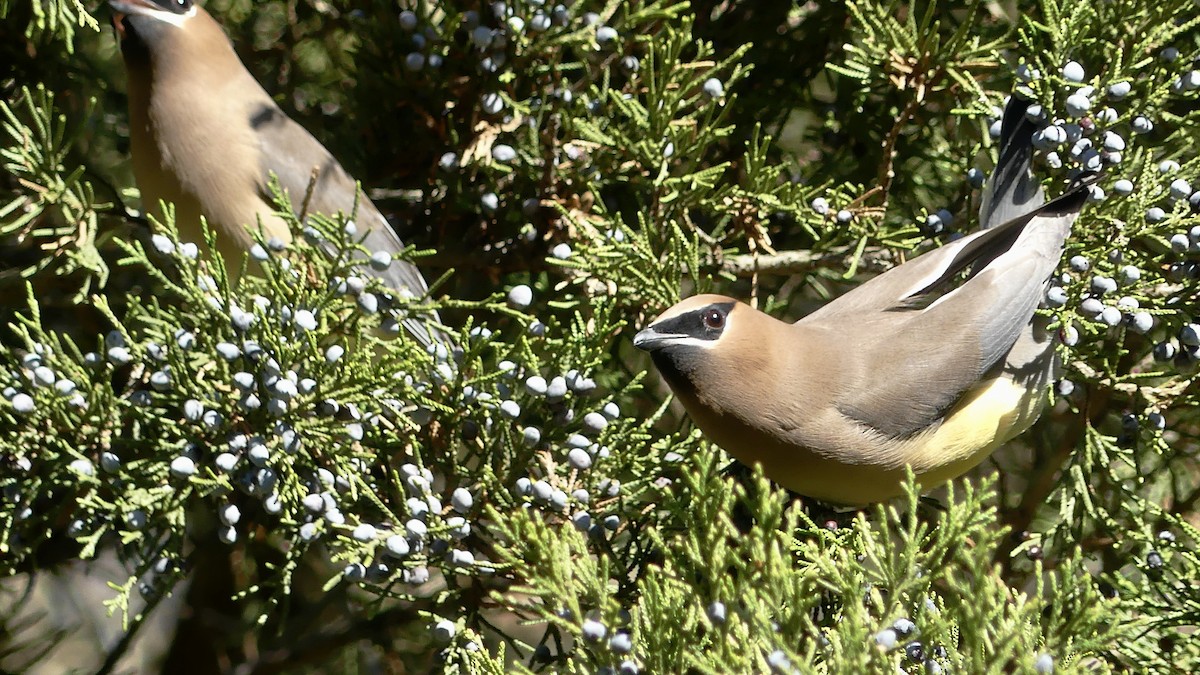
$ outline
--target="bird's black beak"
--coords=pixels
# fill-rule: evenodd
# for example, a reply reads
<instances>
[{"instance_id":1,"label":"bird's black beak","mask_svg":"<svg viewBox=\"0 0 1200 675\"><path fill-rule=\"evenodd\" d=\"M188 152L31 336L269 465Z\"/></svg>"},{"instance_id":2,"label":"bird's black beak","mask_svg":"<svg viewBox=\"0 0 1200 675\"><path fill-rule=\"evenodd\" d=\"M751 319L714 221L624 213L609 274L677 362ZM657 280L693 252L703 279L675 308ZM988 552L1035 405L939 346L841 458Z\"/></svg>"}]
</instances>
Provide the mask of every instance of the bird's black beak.
<instances>
[{"instance_id":1,"label":"bird's black beak","mask_svg":"<svg viewBox=\"0 0 1200 675\"><path fill-rule=\"evenodd\" d=\"M651 352L666 346L675 340L683 336L671 333L660 333L653 325L638 332L633 339L633 343L636 348Z\"/></svg>"}]
</instances>

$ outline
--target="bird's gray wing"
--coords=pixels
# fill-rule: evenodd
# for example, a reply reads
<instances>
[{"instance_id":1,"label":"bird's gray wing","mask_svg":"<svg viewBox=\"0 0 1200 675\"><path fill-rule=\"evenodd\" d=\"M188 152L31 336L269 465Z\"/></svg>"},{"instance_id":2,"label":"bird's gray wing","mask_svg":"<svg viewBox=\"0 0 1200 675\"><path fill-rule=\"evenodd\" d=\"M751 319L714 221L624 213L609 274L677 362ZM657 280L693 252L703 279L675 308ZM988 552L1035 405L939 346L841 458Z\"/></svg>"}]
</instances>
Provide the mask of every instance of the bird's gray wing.
<instances>
[{"instance_id":1,"label":"bird's gray wing","mask_svg":"<svg viewBox=\"0 0 1200 675\"><path fill-rule=\"evenodd\" d=\"M821 321L843 316L858 316L868 312L910 308L908 302L913 298L926 295L956 278L959 273L979 259L1010 248L1023 223L1017 220L991 229L977 232L920 255L869 280L796 322Z\"/></svg>"},{"instance_id":2,"label":"bird's gray wing","mask_svg":"<svg viewBox=\"0 0 1200 675\"><path fill-rule=\"evenodd\" d=\"M394 255L404 248L404 244L384 217L359 189L355 181L319 141L270 101L264 101L251 111L251 124L260 139L263 165L262 193L269 202L267 185L272 174L278 177L281 187L287 191L295 207L300 208L316 173L316 178L308 208L310 212L333 215L339 212L350 213L358 196L357 222L360 232L366 231L363 245L371 252L385 251ZM427 294L428 286L420 271L410 262L396 259L385 271L368 268L369 273L378 278L395 291L406 291L419 298ZM430 329L417 319L405 319L404 324L411 334L426 345L430 342ZM436 313L430 313L429 318L440 321Z\"/></svg>"},{"instance_id":3,"label":"bird's gray wing","mask_svg":"<svg viewBox=\"0 0 1200 675\"><path fill-rule=\"evenodd\" d=\"M821 320L837 315L910 306L913 298L932 293L970 266L980 270L993 258L1009 249L1025 224L1019 216L1031 213L1044 204L1043 191L1030 170L1033 149L1032 138L1037 126L1025 116L1030 102L1014 95L1009 100L1002 119L1001 146L998 162L982 199L980 218L982 230L919 256L864 283L808 316Z\"/></svg>"},{"instance_id":4,"label":"bird's gray wing","mask_svg":"<svg viewBox=\"0 0 1200 675\"><path fill-rule=\"evenodd\" d=\"M940 418L972 386L1001 361L1026 330L1044 293L1044 285L1061 256L1064 236L1086 199L1086 187L1081 186L1032 213L991 230L1016 230L1009 246L965 282L922 308L836 314L830 319L817 321L833 334L852 334L858 337L853 344L866 370L858 374L858 379L871 385L849 388L835 404L844 415L888 437L904 437L928 427Z\"/></svg>"},{"instance_id":5,"label":"bird's gray wing","mask_svg":"<svg viewBox=\"0 0 1200 675\"><path fill-rule=\"evenodd\" d=\"M1087 197L1086 185L1081 182L1047 205L1040 186L1031 173L1033 123L1025 116L1029 103L1013 95L1003 115L1000 156L981 203L980 220L985 229L916 258L863 284L801 321L857 333L867 367L878 372L858 372L858 378L872 386L848 388L836 405L844 415L888 437L906 437L935 423L972 386L1004 359L1020 338L1030 332L1030 321L1044 293L1045 283L1057 265L1072 224ZM970 268L967 280L954 288L961 272Z\"/></svg>"}]
</instances>

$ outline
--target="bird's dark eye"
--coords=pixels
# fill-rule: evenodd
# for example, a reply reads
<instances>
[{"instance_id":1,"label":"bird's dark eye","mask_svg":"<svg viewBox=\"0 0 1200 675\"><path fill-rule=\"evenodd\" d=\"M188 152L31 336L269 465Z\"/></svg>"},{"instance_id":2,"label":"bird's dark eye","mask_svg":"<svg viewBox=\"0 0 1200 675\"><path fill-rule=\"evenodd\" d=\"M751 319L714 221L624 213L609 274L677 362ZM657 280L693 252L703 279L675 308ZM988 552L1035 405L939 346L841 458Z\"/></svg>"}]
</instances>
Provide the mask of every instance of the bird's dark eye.
<instances>
[{"instance_id":1,"label":"bird's dark eye","mask_svg":"<svg viewBox=\"0 0 1200 675\"><path fill-rule=\"evenodd\" d=\"M707 329L716 330L723 328L725 324L725 314L716 309L708 309L703 312L702 317L702 322Z\"/></svg>"}]
</instances>

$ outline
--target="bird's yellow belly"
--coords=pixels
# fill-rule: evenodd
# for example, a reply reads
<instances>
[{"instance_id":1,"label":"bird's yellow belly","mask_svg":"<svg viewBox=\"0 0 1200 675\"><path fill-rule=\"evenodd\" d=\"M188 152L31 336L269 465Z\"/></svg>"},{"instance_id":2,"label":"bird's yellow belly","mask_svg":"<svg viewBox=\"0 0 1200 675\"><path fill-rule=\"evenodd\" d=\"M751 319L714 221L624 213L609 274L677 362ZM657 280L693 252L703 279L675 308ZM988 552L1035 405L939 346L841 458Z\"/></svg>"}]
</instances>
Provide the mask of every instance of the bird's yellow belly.
<instances>
[{"instance_id":1,"label":"bird's yellow belly","mask_svg":"<svg viewBox=\"0 0 1200 675\"><path fill-rule=\"evenodd\" d=\"M1045 392L1027 388L1008 377L1002 376L983 381L970 390L936 428L904 440L880 438L862 440L859 448L841 447L818 452L808 448L783 444L747 429L732 434L727 426L706 431L711 438L745 464L761 464L767 477L782 486L804 495L839 504L858 505L884 500L901 494L906 467L912 468L924 490L929 490L972 469L998 447L1026 430L1038 418Z\"/></svg>"},{"instance_id":2,"label":"bird's yellow belly","mask_svg":"<svg viewBox=\"0 0 1200 675\"><path fill-rule=\"evenodd\" d=\"M909 440L898 451L921 480L923 486L928 489L962 474L982 461L1001 445L1027 430L1039 415L1044 399L1044 392L1029 389L1007 377L998 377L981 383L967 393L963 400L955 406L936 429Z\"/></svg>"}]
</instances>

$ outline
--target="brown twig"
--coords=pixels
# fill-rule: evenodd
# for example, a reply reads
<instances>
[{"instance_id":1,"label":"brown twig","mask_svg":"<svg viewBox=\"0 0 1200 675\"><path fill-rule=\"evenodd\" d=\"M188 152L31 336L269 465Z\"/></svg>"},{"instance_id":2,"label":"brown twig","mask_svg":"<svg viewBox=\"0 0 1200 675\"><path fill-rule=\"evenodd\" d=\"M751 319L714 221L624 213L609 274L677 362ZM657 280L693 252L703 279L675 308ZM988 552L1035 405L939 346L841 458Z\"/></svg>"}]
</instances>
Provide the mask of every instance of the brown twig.
<instances>
[{"instance_id":1,"label":"brown twig","mask_svg":"<svg viewBox=\"0 0 1200 675\"><path fill-rule=\"evenodd\" d=\"M845 267L854 253L854 247L842 246L824 251L786 251L768 255L758 255L746 254L726 257L721 264L722 270L739 278L757 275L799 275L820 267ZM894 253L890 249L882 248L869 248L864 251L858 269L865 271L882 271L890 268L895 259Z\"/></svg>"}]
</instances>

